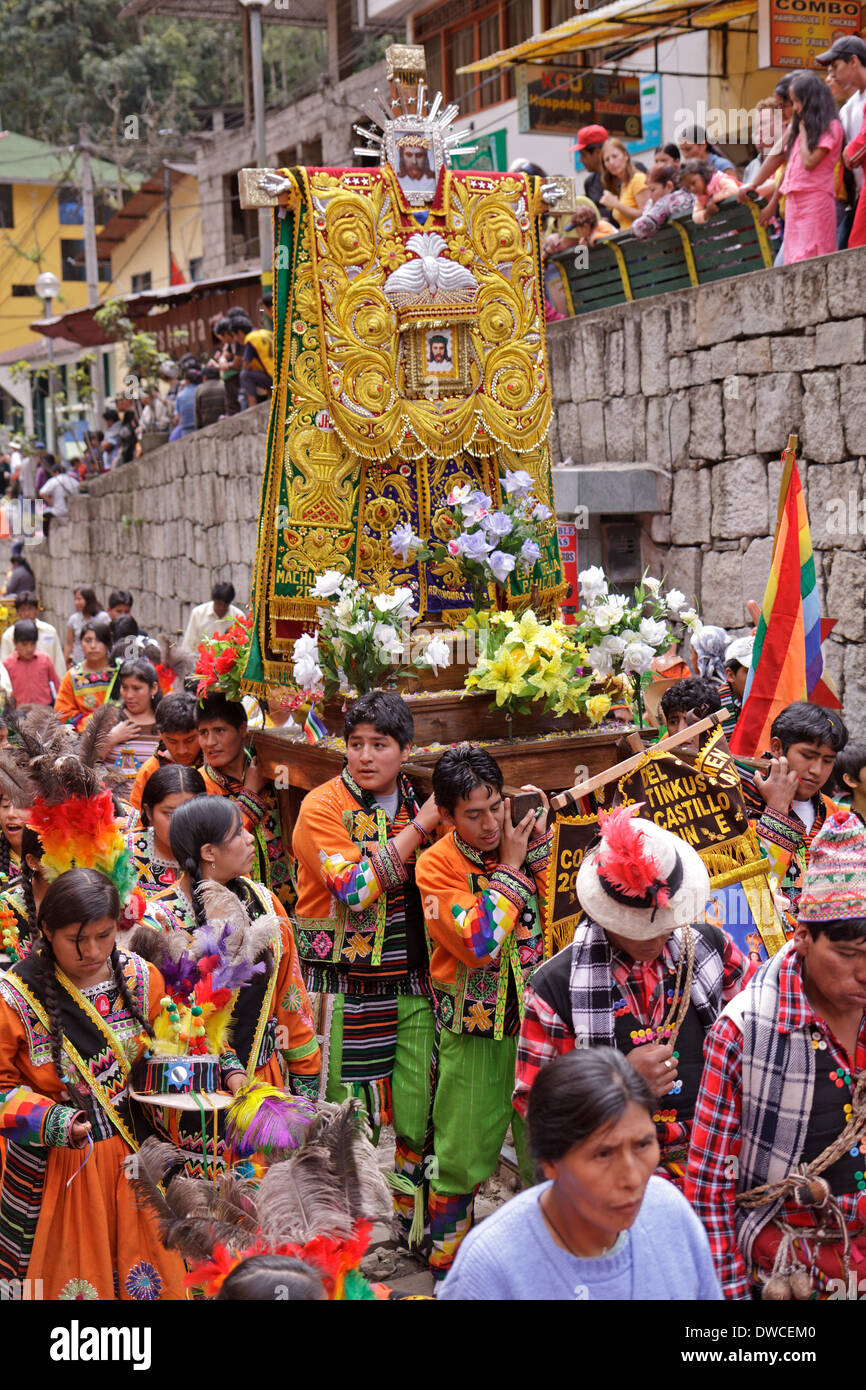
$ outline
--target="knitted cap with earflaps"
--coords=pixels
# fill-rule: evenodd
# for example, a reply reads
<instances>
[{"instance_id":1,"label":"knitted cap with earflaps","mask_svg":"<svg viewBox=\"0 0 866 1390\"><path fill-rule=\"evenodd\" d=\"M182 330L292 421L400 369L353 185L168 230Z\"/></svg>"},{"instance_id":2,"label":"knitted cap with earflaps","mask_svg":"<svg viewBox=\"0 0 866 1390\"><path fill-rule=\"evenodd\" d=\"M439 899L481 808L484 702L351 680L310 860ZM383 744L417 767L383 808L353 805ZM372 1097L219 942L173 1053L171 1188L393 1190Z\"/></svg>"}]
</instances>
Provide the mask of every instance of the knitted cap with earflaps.
<instances>
[{"instance_id":1,"label":"knitted cap with earflaps","mask_svg":"<svg viewBox=\"0 0 866 1390\"><path fill-rule=\"evenodd\" d=\"M841 809L830 815L812 842L798 907L798 918L805 923L821 923L866 918L866 829L853 812Z\"/></svg>"}]
</instances>

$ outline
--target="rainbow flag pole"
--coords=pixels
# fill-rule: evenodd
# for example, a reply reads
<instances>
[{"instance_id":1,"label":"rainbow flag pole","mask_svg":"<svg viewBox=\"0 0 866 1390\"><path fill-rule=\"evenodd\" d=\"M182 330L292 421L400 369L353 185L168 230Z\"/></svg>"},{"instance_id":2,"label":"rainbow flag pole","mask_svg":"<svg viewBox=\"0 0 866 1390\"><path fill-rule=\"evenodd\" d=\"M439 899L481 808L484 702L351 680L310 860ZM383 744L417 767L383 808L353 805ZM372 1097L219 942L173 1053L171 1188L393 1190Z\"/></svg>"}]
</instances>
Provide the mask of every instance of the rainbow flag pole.
<instances>
[{"instance_id":1,"label":"rainbow flag pole","mask_svg":"<svg viewBox=\"0 0 866 1390\"><path fill-rule=\"evenodd\" d=\"M325 738L328 733L328 729L316 712L315 705L312 705L303 727L303 733L308 742L313 745Z\"/></svg>"},{"instance_id":2,"label":"rainbow flag pole","mask_svg":"<svg viewBox=\"0 0 866 1390\"><path fill-rule=\"evenodd\" d=\"M773 552L746 685L741 715L729 742L732 753L747 757L757 756L768 747L772 721L785 705L813 697L823 705L839 707L839 703L824 684L821 642L828 628L821 619L812 544L804 494L796 463L797 435L791 435L782 456L783 466Z\"/></svg>"}]
</instances>

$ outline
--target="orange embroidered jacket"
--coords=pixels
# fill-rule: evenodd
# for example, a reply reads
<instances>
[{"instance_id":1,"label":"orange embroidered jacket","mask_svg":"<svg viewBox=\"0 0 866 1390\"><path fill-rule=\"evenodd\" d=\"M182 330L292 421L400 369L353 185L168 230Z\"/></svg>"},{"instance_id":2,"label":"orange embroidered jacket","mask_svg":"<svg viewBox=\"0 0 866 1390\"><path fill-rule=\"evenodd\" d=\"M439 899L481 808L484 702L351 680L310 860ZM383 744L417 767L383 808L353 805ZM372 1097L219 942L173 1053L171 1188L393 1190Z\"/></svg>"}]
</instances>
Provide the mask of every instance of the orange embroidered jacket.
<instances>
[{"instance_id":1,"label":"orange embroidered jacket","mask_svg":"<svg viewBox=\"0 0 866 1390\"><path fill-rule=\"evenodd\" d=\"M524 989L534 969L544 958L543 911L547 896L552 837L550 832L531 843L521 871L500 863L496 854L484 856L463 842L453 830L419 856L416 878L428 933L433 940L431 970L440 1023L454 1031L499 1039L518 1033Z\"/></svg>"}]
</instances>

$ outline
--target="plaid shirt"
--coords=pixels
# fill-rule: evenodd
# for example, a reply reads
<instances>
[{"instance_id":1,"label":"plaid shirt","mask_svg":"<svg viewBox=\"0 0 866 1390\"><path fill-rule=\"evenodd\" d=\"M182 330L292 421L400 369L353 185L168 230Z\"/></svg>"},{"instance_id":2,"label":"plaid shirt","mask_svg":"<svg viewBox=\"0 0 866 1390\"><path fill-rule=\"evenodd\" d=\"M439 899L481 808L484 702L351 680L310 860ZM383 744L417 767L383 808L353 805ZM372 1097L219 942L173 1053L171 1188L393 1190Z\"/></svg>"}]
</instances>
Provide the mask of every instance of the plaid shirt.
<instances>
[{"instance_id":1,"label":"plaid shirt","mask_svg":"<svg viewBox=\"0 0 866 1390\"><path fill-rule=\"evenodd\" d=\"M742 1097L742 1035L732 1019L721 1017L706 1038L704 1071L694 1116L684 1192L706 1228L724 1295L729 1299L750 1298L749 1275L737 1242L735 1228L735 1199L738 1191L736 1157L740 1149L740 1128ZM805 993L799 956L793 952L783 964L780 974L781 1003L778 1028L780 1033L810 1027L820 1032L835 1062L847 1071L851 1065L846 1053L825 1022L815 1013ZM853 1072L858 1073L866 1064L866 1013L860 1027ZM840 1209L848 1222L856 1215L859 1193L837 1197ZM784 1206L783 1218L793 1224L803 1223L803 1208L793 1202Z\"/></svg>"},{"instance_id":2,"label":"plaid shirt","mask_svg":"<svg viewBox=\"0 0 866 1390\"><path fill-rule=\"evenodd\" d=\"M557 1003L561 994L565 1017L530 985L524 996L524 1016L518 1044L514 1107L525 1116L529 1092L539 1071L557 1056L575 1049L575 1035L570 1008L566 1008L572 951L570 945L555 958L558 966L554 974ZM636 961L616 948L611 949L612 974L621 996L634 1016L647 1026L657 1026L663 1022L666 1005L666 980L675 963L667 943L658 957L648 962ZM725 932L724 936L722 997L725 1004L740 991L757 969L757 963L748 961Z\"/></svg>"}]
</instances>

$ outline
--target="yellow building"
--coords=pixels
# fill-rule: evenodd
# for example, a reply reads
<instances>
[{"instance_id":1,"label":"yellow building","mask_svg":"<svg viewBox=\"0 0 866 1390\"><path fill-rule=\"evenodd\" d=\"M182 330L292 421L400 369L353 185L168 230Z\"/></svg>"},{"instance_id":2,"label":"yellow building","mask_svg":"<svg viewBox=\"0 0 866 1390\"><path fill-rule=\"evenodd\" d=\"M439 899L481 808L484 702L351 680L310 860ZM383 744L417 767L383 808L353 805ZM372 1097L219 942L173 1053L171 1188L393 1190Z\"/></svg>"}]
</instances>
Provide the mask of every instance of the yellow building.
<instances>
[{"instance_id":1,"label":"yellow building","mask_svg":"<svg viewBox=\"0 0 866 1390\"><path fill-rule=\"evenodd\" d=\"M194 164L169 164L144 182L116 213L96 237L99 257L110 260L111 274L107 296L116 297L201 279L202 225L199 187ZM171 274L169 268L169 234L171 247Z\"/></svg>"}]
</instances>

